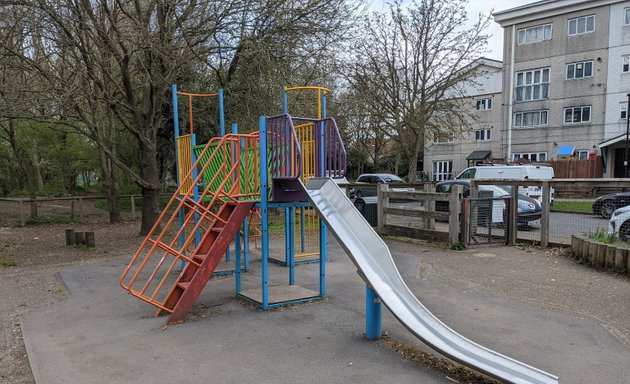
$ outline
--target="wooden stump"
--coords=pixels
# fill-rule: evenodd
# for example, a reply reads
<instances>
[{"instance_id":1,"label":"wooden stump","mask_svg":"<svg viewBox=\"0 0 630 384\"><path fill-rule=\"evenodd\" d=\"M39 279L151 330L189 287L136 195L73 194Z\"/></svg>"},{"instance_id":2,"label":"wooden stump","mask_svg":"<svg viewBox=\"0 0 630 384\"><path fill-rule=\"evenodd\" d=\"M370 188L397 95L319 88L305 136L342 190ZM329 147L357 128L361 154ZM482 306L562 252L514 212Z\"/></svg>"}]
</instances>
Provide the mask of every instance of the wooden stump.
<instances>
[{"instance_id":1,"label":"wooden stump","mask_svg":"<svg viewBox=\"0 0 630 384\"><path fill-rule=\"evenodd\" d=\"M596 263L597 257L598 245L594 242L589 242L588 262L592 264L593 265L597 264Z\"/></svg>"},{"instance_id":2,"label":"wooden stump","mask_svg":"<svg viewBox=\"0 0 630 384\"><path fill-rule=\"evenodd\" d=\"M581 236L575 235L573 235L572 238L571 242L572 246L572 255L575 259L579 259L578 260L582 258L583 244L584 240Z\"/></svg>"},{"instance_id":3,"label":"wooden stump","mask_svg":"<svg viewBox=\"0 0 630 384\"><path fill-rule=\"evenodd\" d=\"M628 255L628 253L626 249L621 248L617 248L615 252L615 270L622 273L627 271Z\"/></svg>"},{"instance_id":4,"label":"wooden stump","mask_svg":"<svg viewBox=\"0 0 630 384\"><path fill-rule=\"evenodd\" d=\"M85 233L83 232L75 232L75 244L78 245L85 244Z\"/></svg>"},{"instance_id":5,"label":"wooden stump","mask_svg":"<svg viewBox=\"0 0 630 384\"><path fill-rule=\"evenodd\" d=\"M607 246L606 244L602 244L596 243L597 252L596 257L596 263L597 267L604 267L605 265L606 258Z\"/></svg>"},{"instance_id":6,"label":"wooden stump","mask_svg":"<svg viewBox=\"0 0 630 384\"><path fill-rule=\"evenodd\" d=\"M85 244L90 247L95 247L95 236L94 232L85 232Z\"/></svg>"},{"instance_id":7,"label":"wooden stump","mask_svg":"<svg viewBox=\"0 0 630 384\"><path fill-rule=\"evenodd\" d=\"M589 239L584 239L583 242L582 247L582 251L580 260L585 263L589 261L590 243L588 240Z\"/></svg>"},{"instance_id":8,"label":"wooden stump","mask_svg":"<svg viewBox=\"0 0 630 384\"><path fill-rule=\"evenodd\" d=\"M66 245L74 245L75 243L75 234L74 229L66 229L65 232L65 239Z\"/></svg>"}]
</instances>

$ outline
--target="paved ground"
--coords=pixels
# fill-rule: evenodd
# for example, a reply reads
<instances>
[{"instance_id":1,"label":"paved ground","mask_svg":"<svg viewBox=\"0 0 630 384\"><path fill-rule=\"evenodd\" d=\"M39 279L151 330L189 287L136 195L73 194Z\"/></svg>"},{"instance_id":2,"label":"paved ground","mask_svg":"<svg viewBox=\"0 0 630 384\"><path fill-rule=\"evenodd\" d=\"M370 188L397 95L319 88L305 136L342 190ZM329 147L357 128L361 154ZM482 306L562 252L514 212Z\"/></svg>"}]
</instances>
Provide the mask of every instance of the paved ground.
<instances>
[{"instance_id":1,"label":"paved ground","mask_svg":"<svg viewBox=\"0 0 630 384\"><path fill-rule=\"evenodd\" d=\"M232 278L216 279L209 283L187 323L164 328L162 319L151 318L153 309L124 293L116 283L128 255L62 271L60 277L69 291L68 300L24 315L21 324L30 363L37 383L295 383L348 383L452 383L457 373L437 360L427 358L432 368L410 362L430 350L410 335L386 310L383 326L389 337L379 343L364 340L364 287L353 266L333 240L327 271L329 297L326 302L264 312L234 301ZM476 342L560 376L563 383L623 383L630 374L630 327L627 320L630 315L630 280L586 268L556 252L504 247L474 248L459 252L389 239L389 243L404 279L423 303L448 325ZM304 288L317 289L318 265L298 266L297 279ZM251 273L246 274L244 289L260 284L259 263L254 259ZM271 283L280 284L289 279L285 269L273 265ZM461 382L480 382L478 378L457 378Z\"/></svg>"}]
</instances>

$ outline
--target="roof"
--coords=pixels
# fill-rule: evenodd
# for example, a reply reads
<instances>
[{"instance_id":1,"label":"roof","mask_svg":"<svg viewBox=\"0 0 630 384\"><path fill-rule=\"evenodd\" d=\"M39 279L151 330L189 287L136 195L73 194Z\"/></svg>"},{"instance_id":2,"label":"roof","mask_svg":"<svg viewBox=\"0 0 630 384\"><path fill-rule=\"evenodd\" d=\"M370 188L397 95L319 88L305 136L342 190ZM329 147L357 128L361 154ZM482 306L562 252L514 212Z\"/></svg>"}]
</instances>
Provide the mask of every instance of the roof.
<instances>
[{"instance_id":1,"label":"roof","mask_svg":"<svg viewBox=\"0 0 630 384\"><path fill-rule=\"evenodd\" d=\"M575 149L573 146L562 146L558 148L557 156L573 156Z\"/></svg>"},{"instance_id":2,"label":"roof","mask_svg":"<svg viewBox=\"0 0 630 384\"><path fill-rule=\"evenodd\" d=\"M494 20L504 28L512 25L536 20L573 12L604 6L616 3L620 3L624 0L543 0L517 7L493 13Z\"/></svg>"},{"instance_id":3,"label":"roof","mask_svg":"<svg viewBox=\"0 0 630 384\"><path fill-rule=\"evenodd\" d=\"M467 158L466 156L466 160L484 160L490 156L492 151L488 150L479 150L477 151L473 151Z\"/></svg>"},{"instance_id":4,"label":"roof","mask_svg":"<svg viewBox=\"0 0 630 384\"><path fill-rule=\"evenodd\" d=\"M599 147L602 148L615 144L622 141L625 141L626 137L626 133L624 133L609 139L602 142L600 142Z\"/></svg>"}]
</instances>

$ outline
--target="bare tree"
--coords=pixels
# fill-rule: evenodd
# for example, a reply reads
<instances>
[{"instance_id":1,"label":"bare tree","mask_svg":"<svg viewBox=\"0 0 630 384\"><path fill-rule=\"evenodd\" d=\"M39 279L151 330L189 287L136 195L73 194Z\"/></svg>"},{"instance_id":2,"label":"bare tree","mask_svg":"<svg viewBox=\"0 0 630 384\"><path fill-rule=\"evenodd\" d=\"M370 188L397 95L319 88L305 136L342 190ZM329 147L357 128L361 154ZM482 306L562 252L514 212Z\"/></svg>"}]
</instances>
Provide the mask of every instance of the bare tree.
<instances>
[{"instance_id":1,"label":"bare tree","mask_svg":"<svg viewBox=\"0 0 630 384\"><path fill-rule=\"evenodd\" d=\"M463 105L461 90L466 83L473 81L474 72L470 64L485 52L488 37L484 33L490 22L490 16L480 16L471 27L467 27L466 0L415 0L405 7L399 1L391 5L388 13L375 13L367 17L361 27L364 32L355 43L356 48L348 78L353 89L366 97L366 110L370 110L378 117L380 128L395 133L408 163L408 181L416 181L417 161L423 154L425 141L428 133L440 134L457 132L467 128L473 120L473 115Z\"/></svg>"}]
</instances>

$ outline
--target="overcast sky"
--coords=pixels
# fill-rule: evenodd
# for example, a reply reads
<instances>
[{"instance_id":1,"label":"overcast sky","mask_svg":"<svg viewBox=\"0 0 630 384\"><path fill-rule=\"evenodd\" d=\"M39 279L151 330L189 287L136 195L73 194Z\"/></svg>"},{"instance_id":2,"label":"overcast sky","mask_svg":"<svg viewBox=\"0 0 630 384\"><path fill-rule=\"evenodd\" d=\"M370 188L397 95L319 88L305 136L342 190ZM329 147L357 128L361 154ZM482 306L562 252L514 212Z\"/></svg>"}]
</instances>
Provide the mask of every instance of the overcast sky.
<instances>
[{"instance_id":1,"label":"overcast sky","mask_svg":"<svg viewBox=\"0 0 630 384\"><path fill-rule=\"evenodd\" d=\"M468 10L469 20L476 20L479 13L487 14L493 10L496 12L535 2L539 0L469 0ZM502 60L502 53L503 35L502 28L496 23L492 22L488 33L493 36L489 39L489 49L492 51L485 56L498 60ZM372 4L371 7L377 10L382 10L384 4L391 2L387 0L371 0Z\"/></svg>"}]
</instances>

